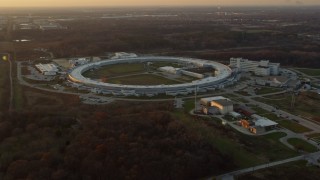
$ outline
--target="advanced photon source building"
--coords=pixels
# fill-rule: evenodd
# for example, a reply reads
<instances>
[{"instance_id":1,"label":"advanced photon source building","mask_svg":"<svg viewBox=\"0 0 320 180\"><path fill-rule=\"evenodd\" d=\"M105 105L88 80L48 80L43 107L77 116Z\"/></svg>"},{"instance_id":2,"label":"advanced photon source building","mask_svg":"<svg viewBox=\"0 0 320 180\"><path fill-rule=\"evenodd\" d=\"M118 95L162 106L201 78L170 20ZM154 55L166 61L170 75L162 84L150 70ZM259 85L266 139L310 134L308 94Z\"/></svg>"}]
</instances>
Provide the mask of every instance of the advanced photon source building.
<instances>
[{"instance_id":1,"label":"advanced photon source building","mask_svg":"<svg viewBox=\"0 0 320 180\"><path fill-rule=\"evenodd\" d=\"M233 104L231 100L227 98L221 96L217 96L215 97L201 98L200 103L202 105L202 109L205 115L206 114L215 114L216 109L219 113L224 115L229 113L232 112L233 112Z\"/></svg>"},{"instance_id":2,"label":"advanced photon source building","mask_svg":"<svg viewBox=\"0 0 320 180\"><path fill-rule=\"evenodd\" d=\"M200 92L204 92L208 90L212 90L223 87L227 84L231 84L237 79L232 76L232 70L228 66L212 61L197 59L188 58L172 57L162 57L164 56L157 57L151 56L153 57L137 57L117 59L109 59L97 62L87 64L77 67L70 72L68 76L70 81L75 82L74 86L84 86L87 88L94 88L99 90L103 94L110 94L122 96L127 96L134 95L138 96L142 95L151 96L159 94L163 94L175 96L178 95L185 95L190 93L194 93L195 89ZM203 78L186 83L182 84L162 85L130 85L114 84L96 81L85 77L82 74L87 71L93 69L114 64L136 63L161 62L166 61L172 63L193 64L199 67L203 67L210 66L216 70L215 76L211 76Z\"/></svg>"}]
</instances>

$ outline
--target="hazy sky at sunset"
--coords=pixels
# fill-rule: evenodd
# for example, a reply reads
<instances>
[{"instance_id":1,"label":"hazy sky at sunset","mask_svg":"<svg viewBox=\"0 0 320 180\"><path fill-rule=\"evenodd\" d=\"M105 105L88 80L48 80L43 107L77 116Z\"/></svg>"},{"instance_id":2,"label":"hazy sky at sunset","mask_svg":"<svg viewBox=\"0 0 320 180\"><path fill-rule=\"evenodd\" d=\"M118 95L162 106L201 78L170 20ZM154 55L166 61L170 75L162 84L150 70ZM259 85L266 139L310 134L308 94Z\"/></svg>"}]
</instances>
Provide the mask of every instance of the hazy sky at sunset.
<instances>
[{"instance_id":1,"label":"hazy sky at sunset","mask_svg":"<svg viewBox=\"0 0 320 180\"><path fill-rule=\"evenodd\" d=\"M320 5L320 0L0 0L0 7L13 7L13 6L17 7L21 6L24 7L29 6L27 7L46 6L143 6L166 5L182 6L197 5L302 5L300 4L307 5Z\"/></svg>"}]
</instances>

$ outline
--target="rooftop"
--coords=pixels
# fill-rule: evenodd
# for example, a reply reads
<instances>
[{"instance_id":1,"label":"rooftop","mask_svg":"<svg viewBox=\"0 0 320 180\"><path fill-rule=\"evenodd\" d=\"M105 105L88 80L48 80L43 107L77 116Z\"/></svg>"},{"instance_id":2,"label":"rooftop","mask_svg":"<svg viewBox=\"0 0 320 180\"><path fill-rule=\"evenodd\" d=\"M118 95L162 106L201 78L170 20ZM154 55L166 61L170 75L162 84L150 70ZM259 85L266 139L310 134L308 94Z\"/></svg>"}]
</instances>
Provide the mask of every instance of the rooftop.
<instances>
[{"instance_id":1,"label":"rooftop","mask_svg":"<svg viewBox=\"0 0 320 180\"><path fill-rule=\"evenodd\" d=\"M42 63L34 65L41 71L44 72L54 71L58 71L58 69L56 65L54 64L40 64Z\"/></svg>"},{"instance_id":2,"label":"rooftop","mask_svg":"<svg viewBox=\"0 0 320 180\"><path fill-rule=\"evenodd\" d=\"M255 126L265 127L270 126L278 125L279 124L266 118L261 118L263 119L259 119L255 121Z\"/></svg>"},{"instance_id":3,"label":"rooftop","mask_svg":"<svg viewBox=\"0 0 320 180\"><path fill-rule=\"evenodd\" d=\"M206 101L213 101L226 99L228 99L222 96L217 96L213 97L201 98L201 100Z\"/></svg>"},{"instance_id":4,"label":"rooftop","mask_svg":"<svg viewBox=\"0 0 320 180\"><path fill-rule=\"evenodd\" d=\"M219 104L224 106L228 106L233 105L233 102L229 100L225 99L221 99L219 100L215 100L215 102Z\"/></svg>"}]
</instances>

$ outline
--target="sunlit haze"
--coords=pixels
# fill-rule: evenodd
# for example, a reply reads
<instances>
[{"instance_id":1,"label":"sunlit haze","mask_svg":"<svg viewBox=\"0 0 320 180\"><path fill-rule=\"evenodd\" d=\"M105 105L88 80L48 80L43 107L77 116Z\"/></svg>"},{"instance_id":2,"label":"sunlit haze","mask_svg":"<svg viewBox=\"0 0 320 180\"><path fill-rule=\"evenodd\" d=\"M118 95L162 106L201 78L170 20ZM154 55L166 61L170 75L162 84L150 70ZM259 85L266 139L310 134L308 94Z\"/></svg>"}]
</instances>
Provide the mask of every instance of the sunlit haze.
<instances>
[{"instance_id":1,"label":"sunlit haze","mask_svg":"<svg viewBox=\"0 0 320 180\"><path fill-rule=\"evenodd\" d=\"M205 5L223 5L228 6L237 5L235 6L260 5L320 5L320 1L318 0L258 0L260 1L254 0L200 0L196 1L192 0L181 0L177 1L167 0L152 0L154 1L146 0L87 0L67 0L69 1L61 0L27 0L29 1L23 0L0 0L0 7L39 7L43 6L58 7L67 6L65 7L80 6L155 6L159 5L166 6L187 6L196 5L200 6Z\"/></svg>"}]
</instances>

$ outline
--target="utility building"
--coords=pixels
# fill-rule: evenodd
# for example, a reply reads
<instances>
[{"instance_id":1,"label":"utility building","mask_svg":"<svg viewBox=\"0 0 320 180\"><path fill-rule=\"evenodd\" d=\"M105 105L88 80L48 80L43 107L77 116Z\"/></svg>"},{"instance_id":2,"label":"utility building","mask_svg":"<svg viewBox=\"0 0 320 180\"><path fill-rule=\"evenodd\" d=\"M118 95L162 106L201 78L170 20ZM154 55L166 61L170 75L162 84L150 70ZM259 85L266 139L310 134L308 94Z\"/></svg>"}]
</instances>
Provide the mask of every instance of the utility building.
<instances>
[{"instance_id":1,"label":"utility building","mask_svg":"<svg viewBox=\"0 0 320 180\"><path fill-rule=\"evenodd\" d=\"M42 63L38 64L35 65L38 70L44 75L48 75L48 76L52 75L56 75L58 71L59 71L57 66L54 64L40 64Z\"/></svg>"},{"instance_id":2,"label":"utility building","mask_svg":"<svg viewBox=\"0 0 320 180\"><path fill-rule=\"evenodd\" d=\"M217 109L219 112L219 113L224 115L228 113L233 112L233 103L231 100L221 96L218 96L216 97L203 98L200 100L201 106L202 104L203 112L206 114L208 114L209 110L213 108Z\"/></svg>"},{"instance_id":3,"label":"utility building","mask_svg":"<svg viewBox=\"0 0 320 180\"><path fill-rule=\"evenodd\" d=\"M257 134L272 130L273 129L279 124L275 122L268 119L269 118L262 117L258 115L255 114L251 116L254 120L253 119L254 125L255 126L251 126L249 129L252 133Z\"/></svg>"}]
</instances>

